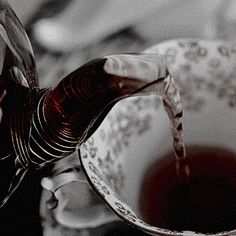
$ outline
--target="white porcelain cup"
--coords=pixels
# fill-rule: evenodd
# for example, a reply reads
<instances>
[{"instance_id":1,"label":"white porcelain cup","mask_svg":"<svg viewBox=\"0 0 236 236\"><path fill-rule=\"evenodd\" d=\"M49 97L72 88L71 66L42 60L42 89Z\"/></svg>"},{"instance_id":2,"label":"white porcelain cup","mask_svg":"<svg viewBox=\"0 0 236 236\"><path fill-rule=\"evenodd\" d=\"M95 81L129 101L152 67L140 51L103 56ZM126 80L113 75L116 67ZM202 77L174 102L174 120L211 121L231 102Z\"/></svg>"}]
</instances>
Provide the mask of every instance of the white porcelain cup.
<instances>
[{"instance_id":1,"label":"white porcelain cup","mask_svg":"<svg viewBox=\"0 0 236 236\"><path fill-rule=\"evenodd\" d=\"M166 153L173 149L169 121L158 96L153 95L149 97L130 98L123 100L115 106L92 137L81 146L79 150L80 163L90 185L95 191L112 210L119 218L143 231L155 235L202 235L202 232L194 232L190 229L180 232L154 226L147 223L140 212L140 200L143 180L153 163L158 163ZM146 50L145 53L157 53L166 57L169 70L174 77L179 88L184 108L184 115L183 126L186 145L202 145L226 148L236 153L236 44L221 42L213 42L191 39L179 39L165 42L154 46ZM236 229L229 232L218 232L210 235L236 235ZM65 224L73 219L63 217L63 210L57 213L58 219L64 219Z\"/></svg>"}]
</instances>

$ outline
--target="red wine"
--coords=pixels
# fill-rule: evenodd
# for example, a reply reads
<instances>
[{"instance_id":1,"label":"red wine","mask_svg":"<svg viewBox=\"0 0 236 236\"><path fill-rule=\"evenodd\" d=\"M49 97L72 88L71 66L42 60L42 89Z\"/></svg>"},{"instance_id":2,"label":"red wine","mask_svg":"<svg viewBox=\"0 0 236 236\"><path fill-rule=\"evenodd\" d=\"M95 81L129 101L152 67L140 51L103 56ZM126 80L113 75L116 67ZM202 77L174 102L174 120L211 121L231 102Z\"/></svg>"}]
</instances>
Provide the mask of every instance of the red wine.
<instances>
[{"instance_id":1,"label":"red wine","mask_svg":"<svg viewBox=\"0 0 236 236\"><path fill-rule=\"evenodd\" d=\"M191 146L187 148L187 162L191 171L187 181L183 183L176 173L176 160L173 155L173 151L168 153L150 167L147 172L142 184L140 198L140 208L143 218L149 223L156 226L168 229L181 231L186 230L195 231L205 233L215 233L221 231L236 229L236 153L226 149L218 147L202 146Z\"/></svg>"}]
</instances>

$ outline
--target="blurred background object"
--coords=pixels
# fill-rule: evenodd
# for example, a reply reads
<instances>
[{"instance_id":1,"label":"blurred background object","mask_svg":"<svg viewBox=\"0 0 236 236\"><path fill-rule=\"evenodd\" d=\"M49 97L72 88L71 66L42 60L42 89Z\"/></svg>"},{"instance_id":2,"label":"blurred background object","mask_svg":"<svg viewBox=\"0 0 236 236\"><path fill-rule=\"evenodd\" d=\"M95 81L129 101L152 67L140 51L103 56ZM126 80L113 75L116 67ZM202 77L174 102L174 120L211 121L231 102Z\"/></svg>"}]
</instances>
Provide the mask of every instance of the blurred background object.
<instances>
[{"instance_id":1,"label":"blurred background object","mask_svg":"<svg viewBox=\"0 0 236 236\"><path fill-rule=\"evenodd\" d=\"M35 25L34 30L34 34L41 44L48 48L58 51L65 50L63 51L78 49L95 43L123 29L133 26L136 32L147 40L154 42L175 37L199 37L202 33L202 28L208 20L209 16L219 12L219 8L223 7L221 0L216 0L212 5L212 1L206 0L191 1L171 0L163 1L148 0L144 2L140 0L131 0L127 1L117 0L102 0L98 2L82 0L83 1L72 1L66 9L59 15L50 19L41 19Z\"/></svg>"},{"instance_id":2,"label":"blurred background object","mask_svg":"<svg viewBox=\"0 0 236 236\"><path fill-rule=\"evenodd\" d=\"M228 0L230 1L220 1L220 2L216 10L206 25L205 29L205 33L207 37L214 40L215 39L221 39L229 41L236 41L236 2L232 0Z\"/></svg>"},{"instance_id":3,"label":"blurred background object","mask_svg":"<svg viewBox=\"0 0 236 236\"><path fill-rule=\"evenodd\" d=\"M221 39L232 41L236 41L236 0L148 0L144 1L140 0L101 0L97 1L89 0L8 0L14 10L23 23L31 40L35 55L40 78L40 83L42 87L53 86L68 73L90 60L104 55L122 52L139 52L152 45L162 41L177 38L198 38L214 40ZM46 209L45 202L48 197L47 193L43 190L41 209L42 223L45 236L58 236L71 235L75 236L94 235L98 236L119 235L145 235L122 223L109 224L95 229L87 229L69 228L57 222L53 211ZM75 183L66 195L72 203L77 201L76 194L78 190ZM77 154L74 154L72 158L77 158ZM37 190L39 194L41 190Z\"/></svg>"},{"instance_id":4,"label":"blurred background object","mask_svg":"<svg viewBox=\"0 0 236 236\"><path fill-rule=\"evenodd\" d=\"M176 38L194 38L235 40L235 34L236 2L232 0L216 0L213 2L210 0L148 0L144 2L140 0L131 0L127 1L119 0L102 0L98 1L86 0L52 0L48 1L44 0L8 0L11 4L27 29L34 47L38 64L38 68L41 73L41 82L42 86L51 86L63 76L89 60L93 58L108 54L119 52L129 52L140 51L153 44L166 40Z\"/></svg>"},{"instance_id":5,"label":"blurred background object","mask_svg":"<svg viewBox=\"0 0 236 236\"><path fill-rule=\"evenodd\" d=\"M29 21L34 15L38 10L41 7L42 3L46 1L47 0L19 0L21 1L13 0L7 0L7 1L11 6L14 10L17 15L23 23L25 23Z\"/></svg>"}]
</instances>

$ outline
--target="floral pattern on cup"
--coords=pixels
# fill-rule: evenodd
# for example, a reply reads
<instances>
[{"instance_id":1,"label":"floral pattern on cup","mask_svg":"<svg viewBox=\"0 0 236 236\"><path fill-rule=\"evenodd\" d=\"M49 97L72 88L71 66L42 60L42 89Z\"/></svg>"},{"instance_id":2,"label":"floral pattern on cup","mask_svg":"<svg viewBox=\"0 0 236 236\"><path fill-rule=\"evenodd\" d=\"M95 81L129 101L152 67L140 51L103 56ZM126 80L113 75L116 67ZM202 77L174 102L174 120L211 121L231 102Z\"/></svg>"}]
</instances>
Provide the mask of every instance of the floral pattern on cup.
<instances>
[{"instance_id":1,"label":"floral pattern on cup","mask_svg":"<svg viewBox=\"0 0 236 236\"><path fill-rule=\"evenodd\" d=\"M236 43L227 43L219 41L214 42L192 39L184 39L179 40L168 41L154 46L146 50L147 53L155 53L163 55L167 58L167 62L172 73L179 87L184 102L185 109L200 109L206 102L202 96L198 95L201 90L209 91L219 97L224 99L230 107L236 107L236 84L235 80L236 72ZM194 91L190 90L189 87L194 88Z\"/></svg>"}]
</instances>

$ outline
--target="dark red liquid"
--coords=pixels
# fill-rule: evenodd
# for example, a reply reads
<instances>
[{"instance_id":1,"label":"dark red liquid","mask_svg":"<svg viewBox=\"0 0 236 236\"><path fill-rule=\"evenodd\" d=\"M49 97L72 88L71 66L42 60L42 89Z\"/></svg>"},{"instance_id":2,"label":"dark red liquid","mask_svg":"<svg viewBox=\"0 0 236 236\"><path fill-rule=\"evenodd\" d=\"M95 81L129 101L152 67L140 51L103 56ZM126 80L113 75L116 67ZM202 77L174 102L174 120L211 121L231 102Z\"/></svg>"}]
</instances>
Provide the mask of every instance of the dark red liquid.
<instances>
[{"instance_id":1,"label":"dark red liquid","mask_svg":"<svg viewBox=\"0 0 236 236\"><path fill-rule=\"evenodd\" d=\"M156 226L168 229L181 231L186 230L195 231L205 233L215 233L221 231L236 229L236 153L219 147L196 146L187 147L187 158L190 171L190 176L187 182L183 182L179 180L176 174L176 163L174 155L172 151L163 157L162 160L155 163L149 168L142 184L140 199L140 206L143 218L149 223Z\"/></svg>"}]
</instances>

